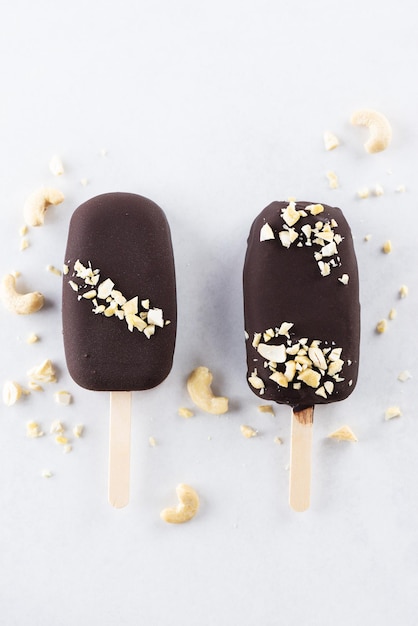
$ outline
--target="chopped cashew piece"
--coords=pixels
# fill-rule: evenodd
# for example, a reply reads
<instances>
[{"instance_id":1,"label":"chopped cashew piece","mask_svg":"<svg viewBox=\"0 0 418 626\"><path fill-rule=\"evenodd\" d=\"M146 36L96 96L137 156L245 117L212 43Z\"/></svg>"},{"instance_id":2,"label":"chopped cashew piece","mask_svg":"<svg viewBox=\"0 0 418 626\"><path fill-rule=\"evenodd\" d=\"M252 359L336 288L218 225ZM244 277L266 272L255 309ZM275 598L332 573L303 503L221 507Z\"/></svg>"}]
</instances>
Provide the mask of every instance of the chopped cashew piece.
<instances>
[{"instance_id":1,"label":"chopped cashew piece","mask_svg":"<svg viewBox=\"0 0 418 626\"><path fill-rule=\"evenodd\" d=\"M187 389L192 400L198 407L207 412L215 415L226 413L228 410L228 398L224 397L215 397L212 391L211 386L213 377L212 374L208 368L201 366L192 371L187 381Z\"/></svg>"},{"instance_id":2,"label":"chopped cashew piece","mask_svg":"<svg viewBox=\"0 0 418 626\"><path fill-rule=\"evenodd\" d=\"M338 178L335 172L331 171L327 171L326 174L329 184L329 188L332 189L337 189L339 186Z\"/></svg>"},{"instance_id":3,"label":"chopped cashew piece","mask_svg":"<svg viewBox=\"0 0 418 626\"><path fill-rule=\"evenodd\" d=\"M38 311L44 306L44 296L39 292L31 292L24 294L22 294L16 291L16 277L12 274L7 274L2 278L1 289L1 298L4 305L9 311L22 315L27 315Z\"/></svg>"},{"instance_id":4,"label":"chopped cashew piece","mask_svg":"<svg viewBox=\"0 0 418 626\"><path fill-rule=\"evenodd\" d=\"M39 382L44 383L53 383L57 382L55 371L52 363L48 358L38 366L33 367L28 371L28 375L31 381Z\"/></svg>"},{"instance_id":5,"label":"chopped cashew piece","mask_svg":"<svg viewBox=\"0 0 418 626\"><path fill-rule=\"evenodd\" d=\"M26 342L26 343L31 344L35 343L39 341L39 337L34 333L32 333L27 337Z\"/></svg>"},{"instance_id":6,"label":"chopped cashew piece","mask_svg":"<svg viewBox=\"0 0 418 626\"><path fill-rule=\"evenodd\" d=\"M368 153L375 153L385 150L388 146L392 137L392 130L388 120L384 115L374 110L368 109L360 109L353 113L350 120L353 125L367 126L371 132L368 140L364 145L365 149Z\"/></svg>"},{"instance_id":7,"label":"chopped cashew piece","mask_svg":"<svg viewBox=\"0 0 418 626\"><path fill-rule=\"evenodd\" d=\"M401 286L399 290L399 295L401 299L406 298L409 292L409 289L407 285L401 285Z\"/></svg>"},{"instance_id":8,"label":"chopped cashew piece","mask_svg":"<svg viewBox=\"0 0 418 626\"><path fill-rule=\"evenodd\" d=\"M3 387L3 401L6 406L12 406L18 401L22 394L22 388L17 382L11 381L6 381Z\"/></svg>"},{"instance_id":9,"label":"chopped cashew piece","mask_svg":"<svg viewBox=\"0 0 418 626\"><path fill-rule=\"evenodd\" d=\"M328 438L331 438L336 439L340 441L344 440L345 441L352 441L357 443L358 439L350 428L349 426L345 425L328 435Z\"/></svg>"},{"instance_id":10,"label":"chopped cashew piece","mask_svg":"<svg viewBox=\"0 0 418 626\"><path fill-rule=\"evenodd\" d=\"M412 378L412 376L408 370L403 370L398 376L398 380L402 382L406 382L408 380Z\"/></svg>"},{"instance_id":11,"label":"chopped cashew piece","mask_svg":"<svg viewBox=\"0 0 418 626\"><path fill-rule=\"evenodd\" d=\"M54 395L55 400L59 405L63 406L67 406L71 403L72 399L71 393L67 391L63 390L59 390L61 391L57 391Z\"/></svg>"},{"instance_id":12,"label":"chopped cashew piece","mask_svg":"<svg viewBox=\"0 0 418 626\"><path fill-rule=\"evenodd\" d=\"M387 322L385 319L381 319L376 325L376 331L378 334L382 334L386 332L387 328Z\"/></svg>"},{"instance_id":13,"label":"chopped cashew piece","mask_svg":"<svg viewBox=\"0 0 418 626\"><path fill-rule=\"evenodd\" d=\"M332 150L336 148L340 145L339 141L335 134L329 131L325 131L324 134L323 138L324 138L325 149L328 151Z\"/></svg>"},{"instance_id":14,"label":"chopped cashew piece","mask_svg":"<svg viewBox=\"0 0 418 626\"><path fill-rule=\"evenodd\" d=\"M53 175L56 176L61 176L64 172L64 167L61 159L58 155L54 155L51 159L49 164L49 168Z\"/></svg>"},{"instance_id":15,"label":"chopped cashew piece","mask_svg":"<svg viewBox=\"0 0 418 626\"><path fill-rule=\"evenodd\" d=\"M38 438L43 436L44 434L40 427L38 423L34 421L31 421L27 423L26 428L26 436L29 438Z\"/></svg>"},{"instance_id":16,"label":"chopped cashew piece","mask_svg":"<svg viewBox=\"0 0 418 626\"><path fill-rule=\"evenodd\" d=\"M61 191L53 188L41 188L41 189L34 191L27 199L24 206L24 215L27 224L31 226L40 226L44 224L44 219L47 208L52 205L57 205L63 202L64 196Z\"/></svg>"},{"instance_id":17,"label":"chopped cashew piece","mask_svg":"<svg viewBox=\"0 0 418 626\"><path fill-rule=\"evenodd\" d=\"M73 427L73 433L76 438L80 438L83 434L84 430L84 426L80 424L77 425Z\"/></svg>"},{"instance_id":18,"label":"chopped cashew piece","mask_svg":"<svg viewBox=\"0 0 418 626\"><path fill-rule=\"evenodd\" d=\"M392 249L392 244L390 240L386 240L388 241L385 241L382 247L382 251L386 254L387 254L391 253Z\"/></svg>"},{"instance_id":19,"label":"chopped cashew piece","mask_svg":"<svg viewBox=\"0 0 418 626\"><path fill-rule=\"evenodd\" d=\"M180 503L175 507L165 509L161 512L160 517L164 522L177 524L186 522L192 519L197 513L199 506L199 499L198 495L194 489L188 485L184 484L179 484L176 489L176 493Z\"/></svg>"},{"instance_id":20,"label":"chopped cashew piece","mask_svg":"<svg viewBox=\"0 0 418 626\"><path fill-rule=\"evenodd\" d=\"M51 471L46 469L42 470L41 476L45 478L51 478L53 475Z\"/></svg>"},{"instance_id":21,"label":"chopped cashew piece","mask_svg":"<svg viewBox=\"0 0 418 626\"><path fill-rule=\"evenodd\" d=\"M257 436L258 433L259 432L250 426L244 424L240 426L240 430L242 434L245 438L252 438Z\"/></svg>"},{"instance_id":22,"label":"chopped cashew piece","mask_svg":"<svg viewBox=\"0 0 418 626\"><path fill-rule=\"evenodd\" d=\"M194 412L191 410L185 407L180 407L178 410L178 414L179 416L187 419L188 418L190 418L194 416Z\"/></svg>"},{"instance_id":23,"label":"chopped cashew piece","mask_svg":"<svg viewBox=\"0 0 418 626\"><path fill-rule=\"evenodd\" d=\"M402 416L402 414L401 409L397 406L390 406L385 412L385 420L389 420L398 417Z\"/></svg>"},{"instance_id":24,"label":"chopped cashew piece","mask_svg":"<svg viewBox=\"0 0 418 626\"><path fill-rule=\"evenodd\" d=\"M262 413L269 413L275 416L273 406L269 405L259 405L258 407L258 411Z\"/></svg>"}]
</instances>

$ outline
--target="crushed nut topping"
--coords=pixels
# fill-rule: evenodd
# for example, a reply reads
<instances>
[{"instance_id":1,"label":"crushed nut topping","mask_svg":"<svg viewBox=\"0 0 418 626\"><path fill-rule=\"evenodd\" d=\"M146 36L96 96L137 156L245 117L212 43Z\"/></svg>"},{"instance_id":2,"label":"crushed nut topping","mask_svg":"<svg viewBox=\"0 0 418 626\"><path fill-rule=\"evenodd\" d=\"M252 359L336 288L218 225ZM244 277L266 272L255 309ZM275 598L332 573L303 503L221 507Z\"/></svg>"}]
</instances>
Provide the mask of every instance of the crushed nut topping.
<instances>
[{"instance_id":1,"label":"crushed nut topping","mask_svg":"<svg viewBox=\"0 0 418 626\"><path fill-rule=\"evenodd\" d=\"M178 414L179 416L187 419L192 417L194 416L194 412L191 410L185 407L180 407L178 410Z\"/></svg>"},{"instance_id":2,"label":"crushed nut topping","mask_svg":"<svg viewBox=\"0 0 418 626\"><path fill-rule=\"evenodd\" d=\"M378 334L382 334L386 332L387 328L387 323L386 319L381 319L376 325L376 331Z\"/></svg>"},{"instance_id":3,"label":"crushed nut topping","mask_svg":"<svg viewBox=\"0 0 418 626\"><path fill-rule=\"evenodd\" d=\"M344 366L350 367L351 361L345 362L342 357L342 348L331 345L318 339L311 340L305 337L298 338L293 334L293 338L288 337L286 343L276 344L270 343L272 339L283 337L281 330L284 324L288 334L293 325L288 322L279 324L274 330L274 336L269 332L269 343L259 342L253 340L252 345L264 360L264 368L269 371L268 375L270 380L278 384L278 388L285 388L300 389L303 384L314 389L315 393L325 399L338 390L337 384L346 380L341 375ZM265 382L256 367L249 376L248 383L263 396L265 389ZM267 331L263 333L255 333L255 335L265 335Z\"/></svg>"},{"instance_id":4,"label":"crushed nut topping","mask_svg":"<svg viewBox=\"0 0 418 626\"><path fill-rule=\"evenodd\" d=\"M338 245L343 241L343 237L335 231L339 224L334 220L325 220L316 222L313 228L310 223L304 223L303 219L310 214L316 216L324 212L324 206L320 204L308 205L298 211L296 202L292 201L280 211L283 219L283 230L279 230L277 234L282 246L288 249L294 244L300 247L305 246L312 247L313 255L322 276L328 276L334 268L341 267L341 260L338 254ZM266 222L260 230L260 242L277 238L270 225ZM346 280L344 273L342 282Z\"/></svg>"},{"instance_id":5,"label":"crushed nut topping","mask_svg":"<svg viewBox=\"0 0 418 626\"><path fill-rule=\"evenodd\" d=\"M78 293L78 300L85 299L93 303L92 312L97 315L103 315L107 317L114 317L126 322L128 329L131 333L135 329L143 333L149 340L155 333L157 327L162 328L170 322L164 319L162 308L151 307L149 299L140 299L136 296L128 300L121 291L115 288L115 283L109 278L101 279L100 269L93 269L90 262L85 266L79 259L74 263L72 275L73 278L81 279L82 283L71 280L67 281L71 288Z\"/></svg>"}]
</instances>

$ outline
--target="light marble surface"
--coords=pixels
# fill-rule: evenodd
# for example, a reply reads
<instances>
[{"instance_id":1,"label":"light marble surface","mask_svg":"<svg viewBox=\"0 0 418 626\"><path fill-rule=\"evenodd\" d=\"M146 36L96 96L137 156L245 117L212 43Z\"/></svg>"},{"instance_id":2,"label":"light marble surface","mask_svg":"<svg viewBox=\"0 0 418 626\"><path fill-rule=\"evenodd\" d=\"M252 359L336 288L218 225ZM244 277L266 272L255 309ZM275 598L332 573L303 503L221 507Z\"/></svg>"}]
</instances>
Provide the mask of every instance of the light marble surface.
<instances>
[{"instance_id":1,"label":"light marble surface","mask_svg":"<svg viewBox=\"0 0 418 626\"><path fill-rule=\"evenodd\" d=\"M0 406L0 616L5 626L85 625L253 626L416 625L418 577L417 334L417 86L416 6L411 0L383 4L373 0L349 2L215 1L33 2L16 0L0 7L1 96L0 101L1 273L20 270L19 287L43 291L49 304L34 316L18 317L0 309L0 379L26 383L26 370L49 357L57 367L60 381L10 407ZM246 387L241 275L247 235L254 216L269 203L289 196L341 206L352 226L361 276L362 325L361 368L357 389L346 402L317 408L314 427L312 505L308 513L296 514L287 507L290 419L287 408L275 406L275 416L258 413L258 398ZM171 224L178 283L178 339L172 374L159 388L133 396L131 503L126 509L115 511L107 504L108 396L79 389L67 374L61 338L60 279L44 269L49 263L61 267L70 213L85 199L107 191L131 191L150 197L164 209ZM214 371L215 390L230 397L231 412L219 418L197 411L191 420L177 416L178 406L191 406L184 384L188 373L200 363ZM23 201L40 185L55 185L65 193L65 203L48 211L44 227L28 231L29 249L19 251ZM365 105L383 111L393 124L393 142L386 152L369 156L362 147L368 131L349 125L350 112ZM201 511L189 524L171 527L160 520L159 511L176 502L175 486L182 481L193 485L201 496ZM52 420L61 418L68 428L83 423L86 431L66 455L49 434L35 441L25 437L25 423L33 418L47 433ZM360 439L356 444L331 441L326 435L347 423ZM324 150L322 136L327 128L338 134L342 145L332 153ZM55 389L69 389L75 401L67 408L56 405L53 395ZM53 153L62 157L66 174L56 179L47 168ZM375 324L395 307L398 313L383 336L374 332ZM380 184L384 195L359 201L357 189ZM383 414L390 405L400 405L403 417L386 422ZM339 175L340 188L330 191L325 174L332 169ZM246 440L239 431L242 423L257 429L260 436ZM401 284L409 285L410 295L401 301L397 293ZM30 331L38 333L41 341L31 346L25 342ZM390 256L380 252L386 238L394 244ZM396 376L405 369L414 377L402 384ZM44 468L54 473L50 480L40 476Z\"/></svg>"}]
</instances>

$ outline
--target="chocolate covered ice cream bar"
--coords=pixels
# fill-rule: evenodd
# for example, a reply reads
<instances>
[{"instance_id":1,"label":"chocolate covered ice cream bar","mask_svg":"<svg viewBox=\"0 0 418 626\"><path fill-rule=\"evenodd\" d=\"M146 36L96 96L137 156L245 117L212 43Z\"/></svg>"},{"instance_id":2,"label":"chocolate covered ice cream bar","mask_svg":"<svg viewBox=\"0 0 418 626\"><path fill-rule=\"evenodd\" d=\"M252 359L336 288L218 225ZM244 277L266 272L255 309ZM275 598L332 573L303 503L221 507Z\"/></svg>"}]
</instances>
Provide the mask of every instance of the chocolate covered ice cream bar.
<instances>
[{"instance_id":1,"label":"chocolate covered ice cream bar","mask_svg":"<svg viewBox=\"0 0 418 626\"><path fill-rule=\"evenodd\" d=\"M251 228L244 268L244 302L248 379L249 388L264 400L271 400L292 407L294 418L302 422L312 422L313 405L335 402L347 398L355 387L358 374L360 327L359 283L357 265L350 228L340 209L317 203L288 201L271 203L259 214Z\"/></svg>"}]
</instances>

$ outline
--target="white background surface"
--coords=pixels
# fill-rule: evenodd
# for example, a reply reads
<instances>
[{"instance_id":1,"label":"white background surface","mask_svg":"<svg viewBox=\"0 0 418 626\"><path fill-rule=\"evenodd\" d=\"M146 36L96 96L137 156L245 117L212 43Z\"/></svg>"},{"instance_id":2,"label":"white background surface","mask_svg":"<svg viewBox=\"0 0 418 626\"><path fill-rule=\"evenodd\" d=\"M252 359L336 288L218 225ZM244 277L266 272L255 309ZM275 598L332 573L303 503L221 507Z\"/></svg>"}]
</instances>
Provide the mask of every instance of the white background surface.
<instances>
[{"instance_id":1,"label":"white background surface","mask_svg":"<svg viewBox=\"0 0 418 626\"><path fill-rule=\"evenodd\" d=\"M136 625L299 625L416 625L418 579L417 330L417 80L416 10L414 1L259 1L51 2L4 2L0 11L0 89L1 273L21 270L20 289L40 289L49 301L43 312L24 318L0 310L0 379L26 383L26 371L48 357L59 371L59 382L9 408L0 406L0 619L5 626ZM288 508L289 412L276 405L275 416L261 414L245 380L241 271L251 219L271 201L289 197L340 205L353 227L361 277L363 335L360 379L354 394L344 403L317 408L314 431L312 505L308 513L296 514ZM47 264L62 265L69 215L83 200L106 191L132 191L150 197L164 209L171 225L178 281L178 339L172 374L158 389L133 395L131 505L115 511L107 503L108 397L79 389L67 374L61 340L60 279L44 270ZM214 371L215 391L230 397L231 411L218 418L198 411L189 421L177 416L178 406L192 406L184 387L188 372L201 363ZM43 184L58 186L66 195L65 203L48 211L45 227L28 231L29 249L19 252L22 207L28 194ZM383 111L393 124L393 141L387 152L369 156L362 147L368 131L349 126L350 112L365 105ZM175 487L180 481L192 484L201 496L201 511L191 523L172 527L159 520L160 509L176 504ZM25 438L25 422L35 418L47 433L52 420L59 418L69 427L83 422L86 433L66 456L49 435L35 441ZM348 423L360 439L357 444L331 441L325 436ZM342 145L334 152L325 152L321 135L327 128L338 134ZM398 313L385 335L377 336L373 327L394 306ZM52 399L55 389L69 389L75 398L71 407L61 408ZM62 157L67 172L56 180L47 167L54 153ZM381 183L385 195L357 200L357 189ZM329 168L339 174L340 188L331 192L324 174ZM385 423L384 412L390 405L400 405L403 417ZM251 424L260 436L247 441L240 433L240 424ZM409 297L400 301L397 291L403 282L411 288ZM407 368L415 378L401 384L396 376ZM384 256L380 245L390 237L394 252ZM25 344L30 331L40 334L39 344ZM49 481L40 475L44 468L54 473ZM273 442L275 435L283 438L282 447Z\"/></svg>"}]
</instances>

